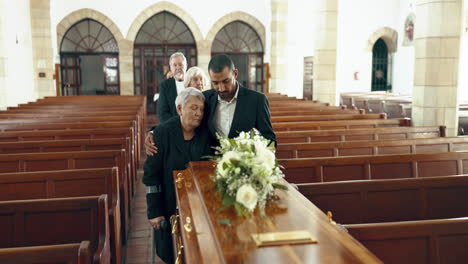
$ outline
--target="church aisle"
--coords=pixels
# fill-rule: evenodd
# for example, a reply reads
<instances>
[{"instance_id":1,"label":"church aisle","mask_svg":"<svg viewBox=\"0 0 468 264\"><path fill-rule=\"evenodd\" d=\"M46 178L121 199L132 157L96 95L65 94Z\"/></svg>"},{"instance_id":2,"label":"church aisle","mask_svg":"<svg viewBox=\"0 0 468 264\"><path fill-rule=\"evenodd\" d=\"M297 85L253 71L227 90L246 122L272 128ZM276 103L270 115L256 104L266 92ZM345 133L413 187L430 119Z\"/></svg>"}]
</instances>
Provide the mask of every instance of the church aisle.
<instances>
[{"instance_id":1,"label":"church aisle","mask_svg":"<svg viewBox=\"0 0 468 264\"><path fill-rule=\"evenodd\" d=\"M153 263L160 264L164 263L155 255L155 262L152 262L153 254L152 249L154 248L152 240L152 229L147 220L146 211L146 206L145 187L141 180L143 173L143 162L139 167L137 175L138 177L138 181L135 195L132 203L132 212L130 232L126 247L126 255L124 263L131 264L142 264Z\"/></svg>"},{"instance_id":2,"label":"church aisle","mask_svg":"<svg viewBox=\"0 0 468 264\"><path fill-rule=\"evenodd\" d=\"M126 264L145 264L150 263L163 264L164 262L157 257L152 251L154 247L152 239L152 229L148 222L146 214L146 205L145 186L141 181L143 174L143 165L146 159L146 157L142 159L137 172L137 177L136 192L132 202L132 211L130 232L125 251L126 252L125 261ZM148 115L148 129L158 123L157 118L153 115ZM154 254L154 263L152 260Z\"/></svg>"}]
</instances>

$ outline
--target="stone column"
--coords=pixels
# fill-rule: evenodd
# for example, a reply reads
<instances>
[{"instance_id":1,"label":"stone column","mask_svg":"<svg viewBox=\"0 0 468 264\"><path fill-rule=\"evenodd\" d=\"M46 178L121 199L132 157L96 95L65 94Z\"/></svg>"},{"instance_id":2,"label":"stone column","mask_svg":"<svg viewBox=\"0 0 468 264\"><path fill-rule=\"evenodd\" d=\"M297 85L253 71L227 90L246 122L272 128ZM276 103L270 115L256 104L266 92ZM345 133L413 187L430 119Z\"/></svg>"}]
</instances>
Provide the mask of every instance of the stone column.
<instances>
[{"instance_id":1,"label":"stone column","mask_svg":"<svg viewBox=\"0 0 468 264\"><path fill-rule=\"evenodd\" d=\"M270 71L271 75L270 84L270 92L286 94L288 85L287 79L288 73L288 65L287 67L288 55L287 47L288 41L288 0L272 0L271 3L272 14L271 29L271 56Z\"/></svg>"},{"instance_id":2,"label":"stone column","mask_svg":"<svg viewBox=\"0 0 468 264\"><path fill-rule=\"evenodd\" d=\"M208 65L211 58L211 46L208 42L207 40L202 40L197 42L197 66L204 70L205 72L208 76L209 78Z\"/></svg>"},{"instance_id":3,"label":"stone column","mask_svg":"<svg viewBox=\"0 0 468 264\"><path fill-rule=\"evenodd\" d=\"M55 66L54 63L52 42L51 35L50 1L51 0L30 0L30 7L31 31L32 39L33 61L34 84L36 93L39 98L46 96L56 96L56 91L55 82L53 78Z\"/></svg>"},{"instance_id":4,"label":"stone column","mask_svg":"<svg viewBox=\"0 0 468 264\"><path fill-rule=\"evenodd\" d=\"M120 95L134 95L134 79L133 58L134 42L130 40L124 39L123 38L118 40L119 44L119 67L120 89Z\"/></svg>"},{"instance_id":5,"label":"stone column","mask_svg":"<svg viewBox=\"0 0 468 264\"><path fill-rule=\"evenodd\" d=\"M462 18L463 6L462 0L435 1L429 0L420 0L416 2L415 14L416 18L415 43L415 62L412 116L413 126L428 126L445 125L449 136L454 136L457 134L458 122L458 109L457 96L459 55L460 41L463 17Z\"/></svg>"},{"instance_id":6,"label":"stone column","mask_svg":"<svg viewBox=\"0 0 468 264\"><path fill-rule=\"evenodd\" d=\"M337 36L337 22L338 0L318 0L317 21L317 28L315 40L315 51L313 67L313 100L317 100L330 103L332 105L337 105L338 100L338 96L336 88L336 58Z\"/></svg>"}]
</instances>

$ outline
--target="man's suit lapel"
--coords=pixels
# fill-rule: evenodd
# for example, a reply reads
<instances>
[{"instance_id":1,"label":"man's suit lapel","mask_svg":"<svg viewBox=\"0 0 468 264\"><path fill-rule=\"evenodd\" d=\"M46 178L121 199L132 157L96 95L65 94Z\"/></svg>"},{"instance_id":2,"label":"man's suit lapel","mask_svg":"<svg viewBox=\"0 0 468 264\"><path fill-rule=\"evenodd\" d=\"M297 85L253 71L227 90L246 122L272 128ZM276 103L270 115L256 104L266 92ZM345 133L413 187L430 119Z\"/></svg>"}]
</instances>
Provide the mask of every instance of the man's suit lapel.
<instances>
[{"instance_id":1,"label":"man's suit lapel","mask_svg":"<svg viewBox=\"0 0 468 264\"><path fill-rule=\"evenodd\" d=\"M169 88L169 92L168 96L169 102L174 102L170 104L171 109L172 109L171 111L173 115L177 114L177 112L175 104L175 100L177 96L177 89L176 82L174 78L172 78L170 85L171 83L171 87L172 86L170 90Z\"/></svg>"},{"instance_id":2,"label":"man's suit lapel","mask_svg":"<svg viewBox=\"0 0 468 264\"><path fill-rule=\"evenodd\" d=\"M209 103L208 101L210 107L209 108L210 111L209 116L209 121L208 125L209 129L213 136L217 135L216 134L215 119L215 113L218 101L217 95L214 91L209 99Z\"/></svg>"},{"instance_id":3,"label":"man's suit lapel","mask_svg":"<svg viewBox=\"0 0 468 264\"><path fill-rule=\"evenodd\" d=\"M244 95L244 88L242 88L239 84L239 93L238 93L236 105L234 114L233 118L228 136L229 138L233 138L235 135L240 126L243 108L243 103L245 98Z\"/></svg>"}]
</instances>

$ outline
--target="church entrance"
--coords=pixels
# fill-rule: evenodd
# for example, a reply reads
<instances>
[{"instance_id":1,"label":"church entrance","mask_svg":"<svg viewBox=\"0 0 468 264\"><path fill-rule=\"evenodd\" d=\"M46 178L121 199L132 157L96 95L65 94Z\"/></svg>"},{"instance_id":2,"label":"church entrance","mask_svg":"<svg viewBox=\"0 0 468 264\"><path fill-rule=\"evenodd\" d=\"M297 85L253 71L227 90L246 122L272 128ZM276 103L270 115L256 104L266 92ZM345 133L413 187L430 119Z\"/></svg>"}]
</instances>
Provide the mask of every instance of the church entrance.
<instances>
[{"instance_id":1,"label":"church entrance","mask_svg":"<svg viewBox=\"0 0 468 264\"><path fill-rule=\"evenodd\" d=\"M391 56L388 52L387 46L383 40L379 38L374 45L373 49L372 72L372 91L391 91L392 87L391 68L392 63Z\"/></svg>"},{"instance_id":2,"label":"church entrance","mask_svg":"<svg viewBox=\"0 0 468 264\"><path fill-rule=\"evenodd\" d=\"M62 41L60 54L61 64L61 95L90 95L113 94L120 94L118 67L118 48L116 40L107 28L98 22L90 19L86 19L77 23L70 28L65 35Z\"/></svg>"},{"instance_id":3,"label":"church entrance","mask_svg":"<svg viewBox=\"0 0 468 264\"><path fill-rule=\"evenodd\" d=\"M181 52L186 56L187 60L188 68L197 64L197 56L195 40L190 30L184 22L174 15L168 12L162 12L155 15L146 21L138 32L135 42L134 51L134 86L136 95L145 95L147 98L147 109L149 113L155 113L156 107L154 100L156 94L159 94L159 85L170 76L169 61L169 57L176 52Z\"/></svg>"}]
</instances>

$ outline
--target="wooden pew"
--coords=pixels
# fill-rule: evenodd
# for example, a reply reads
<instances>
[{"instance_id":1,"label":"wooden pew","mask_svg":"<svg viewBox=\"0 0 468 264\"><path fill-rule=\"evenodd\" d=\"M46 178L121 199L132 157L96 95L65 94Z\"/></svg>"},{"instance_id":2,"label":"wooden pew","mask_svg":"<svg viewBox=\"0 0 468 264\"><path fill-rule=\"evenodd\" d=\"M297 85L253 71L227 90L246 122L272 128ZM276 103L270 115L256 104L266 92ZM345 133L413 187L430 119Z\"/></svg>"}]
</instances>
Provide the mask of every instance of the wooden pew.
<instances>
[{"instance_id":1,"label":"wooden pew","mask_svg":"<svg viewBox=\"0 0 468 264\"><path fill-rule=\"evenodd\" d=\"M121 221L123 229L122 236L124 242L129 228L130 204L128 181L125 171L124 157L125 155L124 150L106 150L104 151L89 151L67 152L33 153L7 154L0 154L0 173L17 172L51 171L58 170L82 169L93 168L103 168L118 167L119 180L120 186L119 193L122 200L120 204L121 208Z\"/></svg>"},{"instance_id":2,"label":"wooden pew","mask_svg":"<svg viewBox=\"0 0 468 264\"><path fill-rule=\"evenodd\" d=\"M465 248L468 243L468 218L456 218L454 219L427 220L404 222L381 223L350 225L345 226L351 235L365 246L385 263L395 264L418 263L464 263L468 258L468 250Z\"/></svg>"},{"instance_id":3,"label":"wooden pew","mask_svg":"<svg viewBox=\"0 0 468 264\"><path fill-rule=\"evenodd\" d=\"M339 182L298 184L298 189L303 195L324 212L331 211L336 222L344 224L354 224L401 221L424 220L463 217L468 217L468 175L447 176L420 178L381 180L347 181Z\"/></svg>"},{"instance_id":4,"label":"wooden pew","mask_svg":"<svg viewBox=\"0 0 468 264\"><path fill-rule=\"evenodd\" d=\"M418 138L446 137L446 126L441 126L439 127L435 126L433 127L392 127L378 128L356 129L317 130L301 131L280 131L275 133L279 144L294 143L320 142L331 141L357 141L366 140L364 141L373 140L392 140Z\"/></svg>"},{"instance_id":5,"label":"wooden pew","mask_svg":"<svg viewBox=\"0 0 468 264\"><path fill-rule=\"evenodd\" d=\"M341 110L346 109L342 106L333 106L313 105L291 105L287 106L281 105L277 106L273 105L270 105L270 111L297 111L295 110L302 111L309 111L328 110Z\"/></svg>"},{"instance_id":6,"label":"wooden pew","mask_svg":"<svg viewBox=\"0 0 468 264\"><path fill-rule=\"evenodd\" d=\"M110 263L109 234L107 200L107 195L95 196L69 198L26 200L6 201L0 202L0 234L0 247L17 247L34 246L53 245L59 243L79 243L86 240L90 240L90 251L94 263Z\"/></svg>"},{"instance_id":7,"label":"wooden pew","mask_svg":"<svg viewBox=\"0 0 468 264\"><path fill-rule=\"evenodd\" d=\"M25 153L50 152L90 151L97 150L118 150L125 149L125 167L128 178L128 185L130 190L134 193L134 184L136 181L136 165L131 154L131 141L129 137L124 138L87 139L63 140L26 141L16 142L0 142L0 154Z\"/></svg>"},{"instance_id":8,"label":"wooden pew","mask_svg":"<svg viewBox=\"0 0 468 264\"><path fill-rule=\"evenodd\" d=\"M274 111L270 111L271 116L284 116L305 115L329 115L348 114L353 114L355 115L360 114L364 114L365 112L363 109L357 110L344 109L336 110L319 109L315 110L296 110Z\"/></svg>"},{"instance_id":9,"label":"wooden pew","mask_svg":"<svg viewBox=\"0 0 468 264\"><path fill-rule=\"evenodd\" d=\"M23 131L7 132L0 133L0 142L13 142L34 141L61 140L90 139L122 138L132 138L133 134L133 128L106 128L108 129L99 128L95 129L52 130ZM130 148L129 153L132 158L132 171L134 172L139 164L139 160L136 153L134 140L130 140Z\"/></svg>"},{"instance_id":10,"label":"wooden pew","mask_svg":"<svg viewBox=\"0 0 468 264\"><path fill-rule=\"evenodd\" d=\"M73 130L78 129L98 129L121 128L132 128L132 133L131 138L134 140L133 145L135 146L136 156L138 158L138 162L141 158L141 146L138 141L138 135L136 135L134 127L135 127L135 121L127 121L105 122L88 122L78 123L74 122L54 123L58 121L51 120L50 123L45 123L41 122L37 123L12 123L6 124L4 123L0 125L0 132L27 131L54 130L69 130L71 134Z\"/></svg>"},{"instance_id":11,"label":"wooden pew","mask_svg":"<svg viewBox=\"0 0 468 264\"><path fill-rule=\"evenodd\" d=\"M323 182L355 180L378 179L409 178L415 178L436 176L468 174L468 152L446 152L442 153L408 154L393 155L371 156L336 157L318 158L290 159L278 160L285 169L286 180L291 183L300 183Z\"/></svg>"},{"instance_id":12,"label":"wooden pew","mask_svg":"<svg viewBox=\"0 0 468 264\"><path fill-rule=\"evenodd\" d=\"M120 263L121 255L121 220L119 190L118 167L113 168L68 170L54 171L30 172L8 173L0 173L0 201L4 201L34 199L44 199L74 197L89 196L106 194L108 198L108 211L110 223L110 241L114 263Z\"/></svg>"},{"instance_id":13,"label":"wooden pew","mask_svg":"<svg viewBox=\"0 0 468 264\"><path fill-rule=\"evenodd\" d=\"M414 153L446 152L463 151L468 151L468 138L460 137L442 137L440 138L432 138L397 140L389 140L357 141L335 142L305 143L279 144L276 150L276 157L280 159L310 158L317 157L337 157L348 156L371 155L405 154Z\"/></svg>"},{"instance_id":14,"label":"wooden pew","mask_svg":"<svg viewBox=\"0 0 468 264\"><path fill-rule=\"evenodd\" d=\"M18 247L12 248L0 248L0 263L7 264L42 264L46 263L65 264L91 264L90 245L90 241L82 241L81 243L65 244L61 244L45 246Z\"/></svg>"},{"instance_id":15,"label":"wooden pew","mask_svg":"<svg viewBox=\"0 0 468 264\"><path fill-rule=\"evenodd\" d=\"M328 121L317 121L295 122L278 122L272 124L274 131L294 131L307 130L340 129L370 128L383 127L389 127L408 126L412 125L409 119L376 119L374 120L350 120Z\"/></svg>"},{"instance_id":16,"label":"wooden pew","mask_svg":"<svg viewBox=\"0 0 468 264\"><path fill-rule=\"evenodd\" d=\"M318 121L324 121L347 120L361 120L386 119L386 114L342 114L338 115L332 114L334 115L304 115L282 116L272 116L270 120L274 123L285 122L297 122Z\"/></svg>"}]
</instances>

